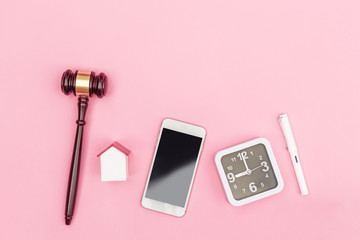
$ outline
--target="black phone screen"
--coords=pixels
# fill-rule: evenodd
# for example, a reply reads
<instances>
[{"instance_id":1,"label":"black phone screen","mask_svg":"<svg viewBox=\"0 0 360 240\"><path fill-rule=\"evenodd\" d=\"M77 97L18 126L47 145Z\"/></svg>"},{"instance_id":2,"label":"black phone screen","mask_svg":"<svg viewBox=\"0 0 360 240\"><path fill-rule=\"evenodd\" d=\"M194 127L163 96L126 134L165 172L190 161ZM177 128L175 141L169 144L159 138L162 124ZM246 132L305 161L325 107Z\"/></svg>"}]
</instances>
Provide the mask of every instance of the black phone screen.
<instances>
[{"instance_id":1,"label":"black phone screen","mask_svg":"<svg viewBox=\"0 0 360 240\"><path fill-rule=\"evenodd\" d=\"M196 161L198 157L202 141L202 138L163 128L155 158L146 194L145 197L178 206L185 207L187 197L196 165Z\"/></svg>"}]
</instances>

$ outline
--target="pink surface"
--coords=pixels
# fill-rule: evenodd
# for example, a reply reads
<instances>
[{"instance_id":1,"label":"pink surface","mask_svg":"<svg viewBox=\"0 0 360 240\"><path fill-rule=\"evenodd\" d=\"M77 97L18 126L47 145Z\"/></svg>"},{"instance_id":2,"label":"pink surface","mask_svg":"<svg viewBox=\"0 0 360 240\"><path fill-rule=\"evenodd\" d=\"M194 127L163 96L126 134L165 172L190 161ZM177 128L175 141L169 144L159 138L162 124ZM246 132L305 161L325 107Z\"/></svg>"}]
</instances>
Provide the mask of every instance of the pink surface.
<instances>
[{"instance_id":1,"label":"pink surface","mask_svg":"<svg viewBox=\"0 0 360 240\"><path fill-rule=\"evenodd\" d=\"M114 0L92 1L57 1L53 3L44 0L24 1L2 0L0 8L0 62L1 82L0 105L0 154L1 158L0 179L0 239L274 239L360 239L359 139L360 131L360 28L359 1L321 0L288 1L282 0L266 1L205 0L129 1ZM184 218L176 218L144 209L140 204L161 121L166 116L204 126L208 131L187 213ZM271 143L286 186L280 194L237 208L227 202L214 162L214 155L218 150L255 138L265 136ZM104 71L109 76L109 92L103 99L93 98L89 101L76 212L71 226L64 225L64 210L67 180L75 132L76 109L77 99L73 96L65 96L60 90L60 77L65 69ZM132 150L129 161L130 175L127 182L104 183L100 181L100 164L96 154L113 141L117 141ZM305 197L300 195L293 169L277 119L282 112L288 112L292 124L310 194Z\"/></svg>"}]
</instances>

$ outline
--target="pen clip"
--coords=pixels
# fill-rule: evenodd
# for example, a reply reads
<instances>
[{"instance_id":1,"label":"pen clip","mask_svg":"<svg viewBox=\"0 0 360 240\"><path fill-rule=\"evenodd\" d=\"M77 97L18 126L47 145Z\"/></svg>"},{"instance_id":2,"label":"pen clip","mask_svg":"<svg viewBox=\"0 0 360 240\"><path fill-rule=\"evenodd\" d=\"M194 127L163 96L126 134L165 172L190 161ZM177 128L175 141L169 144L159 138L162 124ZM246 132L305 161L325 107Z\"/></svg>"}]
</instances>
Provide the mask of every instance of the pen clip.
<instances>
[{"instance_id":1,"label":"pen clip","mask_svg":"<svg viewBox=\"0 0 360 240\"><path fill-rule=\"evenodd\" d=\"M286 140L288 150L293 154L294 154L297 152L297 148L296 147L295 142L290 124L287 114L281 114L279 118L279 122Z\"/></svg>"}]
</instances>

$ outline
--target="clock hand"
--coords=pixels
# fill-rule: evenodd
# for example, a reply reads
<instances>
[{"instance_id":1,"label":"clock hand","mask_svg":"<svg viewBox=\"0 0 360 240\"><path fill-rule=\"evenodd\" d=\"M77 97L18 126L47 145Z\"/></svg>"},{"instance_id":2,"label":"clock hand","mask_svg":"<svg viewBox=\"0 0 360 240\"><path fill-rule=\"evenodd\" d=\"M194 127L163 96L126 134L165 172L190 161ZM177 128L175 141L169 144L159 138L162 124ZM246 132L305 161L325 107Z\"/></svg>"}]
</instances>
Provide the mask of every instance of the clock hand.
<instances>
[{"instance_id":1,"label":"clock hand","mask_svg":"<svg viewBox=\"0 0 360 240\"><path fill-rule=\"evenodd\" d=\"M236 178L246 175L250 175L252 172L253 171L263 166L261 165L257 167L256 167L253 169L248 169L247 167L247 170L243 172L239 173L235 175ZM246 165L245 165L246 167L248 166Z\"/></svg>"},{"instance_id":2,"label":"clock hand","mask_svg":"<svg viewBox=\"0 0 360 240\"><path fill-rule=\"evenodd\" d=\"M251 168L250 170L247 164L245 159L243 159L244 164L246 168L246 171L245 171L247 175L250 175L252 171Z\"/></svg>"},{"instance_id":3,"label":"clock hand","mask_svg":"<svg viewBox=\"0 0 360 240\"><path fill-rule=\"evenodd\" d=\"M237 174L235 176L236 178L246 175L250 175L252 171L252 170L249 169L245 171Z\"/></svg>"},{"instance_id":4,"label":"clock hand","mask_svg":"<svg viewBox=\"0 0 360 240\"><path fill-rule=\"evenodd\" d=\"M235 178L241 177L242 176L247 175L247 171L246 171L239 173L235 175Z\"/></svg>"},{"instance_id":5,"label":"clock hand","mask_svg":"<svg viewBox=\"0 0 360 240\"><path fill-rule=\"evenodd\" d=\"M250 175L252 171L248 166L246 160L247 156L246 158L246 152L243 152L240 154L241 153L237 154L241 156L239 156L240 160L244 162L244 165L246 169L246 171L240 173L234 176L236 177L240 177L246 175Z\"/></svg>"},{"instance_id":6,"label":"clock hand","mask_svg":"<svg viewBox=\"0 0 360 240\"><path fill-rule=\"evenodd\" d=\"M252 171L253 171L263 166L261 165L251 170Z\"/></svg>"},{"instance_id":7,"label":"clock hand","mask_svg":"<svg viewBox=\"0 0 360 240\"><path fill-rule=\"evenodd\" d=\"M241 160L243 161L246 168L246 172L247 171L251 170L249 169L245 159Z\"/></svg>"}]
</instances>

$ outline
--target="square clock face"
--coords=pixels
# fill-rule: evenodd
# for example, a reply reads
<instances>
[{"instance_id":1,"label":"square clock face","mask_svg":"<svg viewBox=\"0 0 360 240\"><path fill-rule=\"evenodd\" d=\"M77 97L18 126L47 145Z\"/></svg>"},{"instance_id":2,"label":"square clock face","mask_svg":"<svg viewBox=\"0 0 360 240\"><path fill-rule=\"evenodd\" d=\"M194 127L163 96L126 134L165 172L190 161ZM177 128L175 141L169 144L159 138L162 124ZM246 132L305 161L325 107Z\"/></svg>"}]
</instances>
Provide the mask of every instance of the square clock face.
<instances>
[{"instance_id":1,"label":"square clock face","mask_svg":"<svg viewBox=\"0 0 360 240\"><path fill-rule=\"evenodd\" d=\"M221 151L217 153L215 160L219 174L221 179L228 199L231 204L235 206L240 206L245 204L274 194L280 192L283 188L284 184L269 142L263 138L259 138Z\"/></svg>"}]
</instances>

